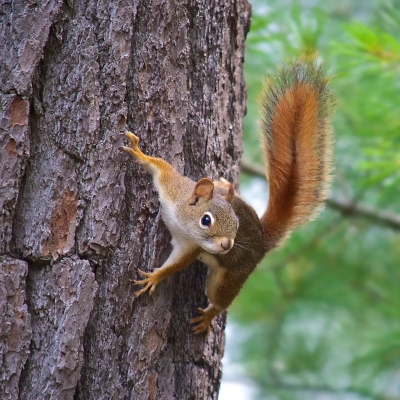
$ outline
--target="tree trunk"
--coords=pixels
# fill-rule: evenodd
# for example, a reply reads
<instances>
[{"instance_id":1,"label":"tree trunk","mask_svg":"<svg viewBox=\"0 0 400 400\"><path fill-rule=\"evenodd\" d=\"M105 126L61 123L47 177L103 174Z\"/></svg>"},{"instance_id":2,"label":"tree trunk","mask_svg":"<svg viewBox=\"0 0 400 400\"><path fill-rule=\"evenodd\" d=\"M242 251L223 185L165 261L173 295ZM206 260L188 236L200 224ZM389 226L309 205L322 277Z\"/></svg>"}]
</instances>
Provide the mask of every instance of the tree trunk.
<instances>
[{"instance_id":1,"label":"tree trunk","mask_svg":"<svg viewBox=\"0 0 400 400\"><path fill-rule=\"evenodd\" d=\"M217 318L208 338L192 335L187 319L197 315L197 307L206 305L205 284L206 268L197 263L159 285L152 297L145 295L135 299L132 280L137 278L137 268L150 270L161 265L170 251L169 234L160 218L160 206L149 175L118 148L126 142L120 131L127 128L140 136L142 149L147 153L162 157L192 179L223 176L235 182L238 177L242 124L245 107L243 72L244 37L249 25L249 6L245 0L129 1L16 0L2 3L0 14L1 37L0 60L0 175L0 264L0 399L215 399L220 385L225 316Z\"/></svg>"}]
</instances>

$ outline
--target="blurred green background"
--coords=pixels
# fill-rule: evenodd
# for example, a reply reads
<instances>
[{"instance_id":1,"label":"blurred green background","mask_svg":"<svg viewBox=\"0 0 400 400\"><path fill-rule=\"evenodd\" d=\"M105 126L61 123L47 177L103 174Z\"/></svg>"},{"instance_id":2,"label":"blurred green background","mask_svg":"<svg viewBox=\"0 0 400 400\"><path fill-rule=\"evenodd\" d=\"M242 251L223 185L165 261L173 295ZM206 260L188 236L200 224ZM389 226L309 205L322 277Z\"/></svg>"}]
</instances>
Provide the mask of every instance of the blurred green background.
<instances>
[{"instance_id":1,"label":"blurred green background","mask_svg":"<svg viewBox=\"0 0 400 400\"><path fill-rule=\"evenodd\" d=\"M251 399L322 399L327 400L400 399L400 93L400 1L337 0L333 1L252 0L253 12L251 30L248 36L245 70L248 93L248 112L244 123L245 159L261 165L262 155L260 150L257 100L263 76L275 72L276 66L307 49L317 50L333 77L331 84L337 103L334 126L336 136L334 185L331 194L332 202L316 220L294 234L281 249L268 255L249 280L229 311L226 381L240 381L253 388ZM241 193L254 198L264 181L249 174L242 174ZM267 193L262 194L262 209L265 208Z\"/></svg>"}]
</instances>

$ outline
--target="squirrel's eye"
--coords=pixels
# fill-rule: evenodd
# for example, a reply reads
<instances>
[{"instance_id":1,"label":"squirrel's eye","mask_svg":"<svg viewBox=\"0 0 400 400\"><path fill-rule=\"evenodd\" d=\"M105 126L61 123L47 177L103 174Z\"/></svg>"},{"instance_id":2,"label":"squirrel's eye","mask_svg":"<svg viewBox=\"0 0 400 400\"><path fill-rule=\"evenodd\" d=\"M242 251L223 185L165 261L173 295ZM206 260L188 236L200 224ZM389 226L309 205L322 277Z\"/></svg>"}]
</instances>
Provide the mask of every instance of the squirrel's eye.
<instances>
[{"instance_id":1,"label":"squirrel's eye","mask_svg":"<svg viewBox=\"0 0 400 400\"><path fill-rule=\"evenodd\" d=\"M206 213L200 218L200 222L199 223L201 228L206 229L207 229L212 226L214 222L214 218L211 213Z\"/></svg>"},{"instance_id":2,"label":"squirrel's eye","mask_svg":"<svg viewBox=\"0 0 400 400\"><path fill-rule=\"evenodd\" d=\"M211 217L208 215L204 215L201 220L202 225L205 226L210 226L211 224Z\"/></svg>"}]
</instances>

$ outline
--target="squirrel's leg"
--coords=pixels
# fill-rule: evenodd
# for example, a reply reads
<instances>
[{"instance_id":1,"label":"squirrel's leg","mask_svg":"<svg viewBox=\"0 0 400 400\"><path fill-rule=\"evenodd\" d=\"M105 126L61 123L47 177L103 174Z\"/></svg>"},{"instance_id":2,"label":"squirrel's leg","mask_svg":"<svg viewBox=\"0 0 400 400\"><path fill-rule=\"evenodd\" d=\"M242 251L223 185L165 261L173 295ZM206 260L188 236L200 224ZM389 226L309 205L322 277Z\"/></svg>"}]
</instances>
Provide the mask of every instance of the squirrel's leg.
<instances>
[{"instance_id":1,"label":"squirrel's leg","mask_svg":"<svg viewBox=\"0 0 400 400\"><path fill-rule=\"evenodd\" d=\"M194 318L189 321L192 324L196 324L193 328L194 333L197 334L204 332L208 335L213 318L222 311L227 309L235 298L239 293L245 278L239 276L230 270L210 262L210 258L205 258L204 254L202 254L201 260L209 266L210 270L207 280L207 294L210 304L206 309L199 309L201 316Z\"/></svg>"},{"instance_id":2,"label":"squirrel's leg","mask_svg":"<svg viewBox=\"0 0 400 400\"><path fill-rule=\"evenodd\" d=\"M131 146L122 146L122 149L135 157L143 167L149 171L153 176L161 173L167 171L174 172L173 167L168 163L160 158L148 156L143 153L138 146L139 142L139 138L131 132L125 132L125 136L130 140Z\"/></svg>"},{"instance_id":3,"label":"squirrel's leg","mask_svg":"<svg viewBox=\"0 0 400 400\"><path fill-rule=\"evenodd\" d=\"M131 141L131 147L123 146L122 149L135 157L146 170L152 174L154 186L159 194L160 201L163 206L167 206L172 203L176 203L180 198L182 191L182 187L184 187L189 179L182 176L167 162L160 158L145 155L138 147L139 138L130 132L125 132L126 137Z\"/></svg>"},{"instance_id":4,"label":"squirrel's leg","mask_svg":"<svg viewBox=\"0 0 400 400\"><path fill-rule=\"evenodd\" d=\"M199 259L207 264L210 269L207 279L207 295L210 301L210 305L205 309L197 308L201 315L198 317L193 318L189 320L189 324L195 324L193 327L193 333L198 334L205 332L206 336L209 334L212 320L220 312L227 308L228 304L219 304L220 302L217 293L223 291L223 284L224 276L226 272L225 269L218 265L214 265L211 261L215 258L202 254Z\"/></svg>"},{"instance_id":5,"label":"squirrel's leg","mask_svg":"<svg viewBox=\"0 0 400 400\"><path fill-rule=\"evenodd\" d=\"M152 272L144 272L138 269L139 274L145 277L144 279L134 281L134 285L147 285L136 293L137 297L149 290L150 295L153 293L158 283L168 276L185 268L196 259L200 252L200 248L196 247L189 247L179 242L172 239L173 250L168 258L163 265Z\"/></svg>"}]
</instances>

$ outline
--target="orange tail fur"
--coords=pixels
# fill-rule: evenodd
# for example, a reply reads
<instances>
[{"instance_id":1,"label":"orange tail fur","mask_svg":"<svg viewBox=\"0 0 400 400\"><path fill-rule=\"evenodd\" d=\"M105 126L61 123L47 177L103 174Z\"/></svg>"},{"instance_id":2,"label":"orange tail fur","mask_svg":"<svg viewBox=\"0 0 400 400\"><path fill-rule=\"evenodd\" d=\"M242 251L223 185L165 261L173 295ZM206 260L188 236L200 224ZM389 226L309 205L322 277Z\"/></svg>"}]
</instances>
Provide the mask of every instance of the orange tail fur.
<instances>
[{"instance_id":1,"label":"orange tail fur","mask_svg":"<svg viewBox=\"0 0 400 400\"><path fill-rule=\"evenodd\" d=\"M263 97L261 101L262 112L263 144L267 169L267 177L269 184L269 201L267 209L261 219L266 252L276 247L298 226L314 218L326 199L331 177L332 140L331 113L333 106L333 98L327 85L329 79L314 56L304 55L293 63L283 66L277 77L267 79Z\"/></svg>"}]
</instances>

